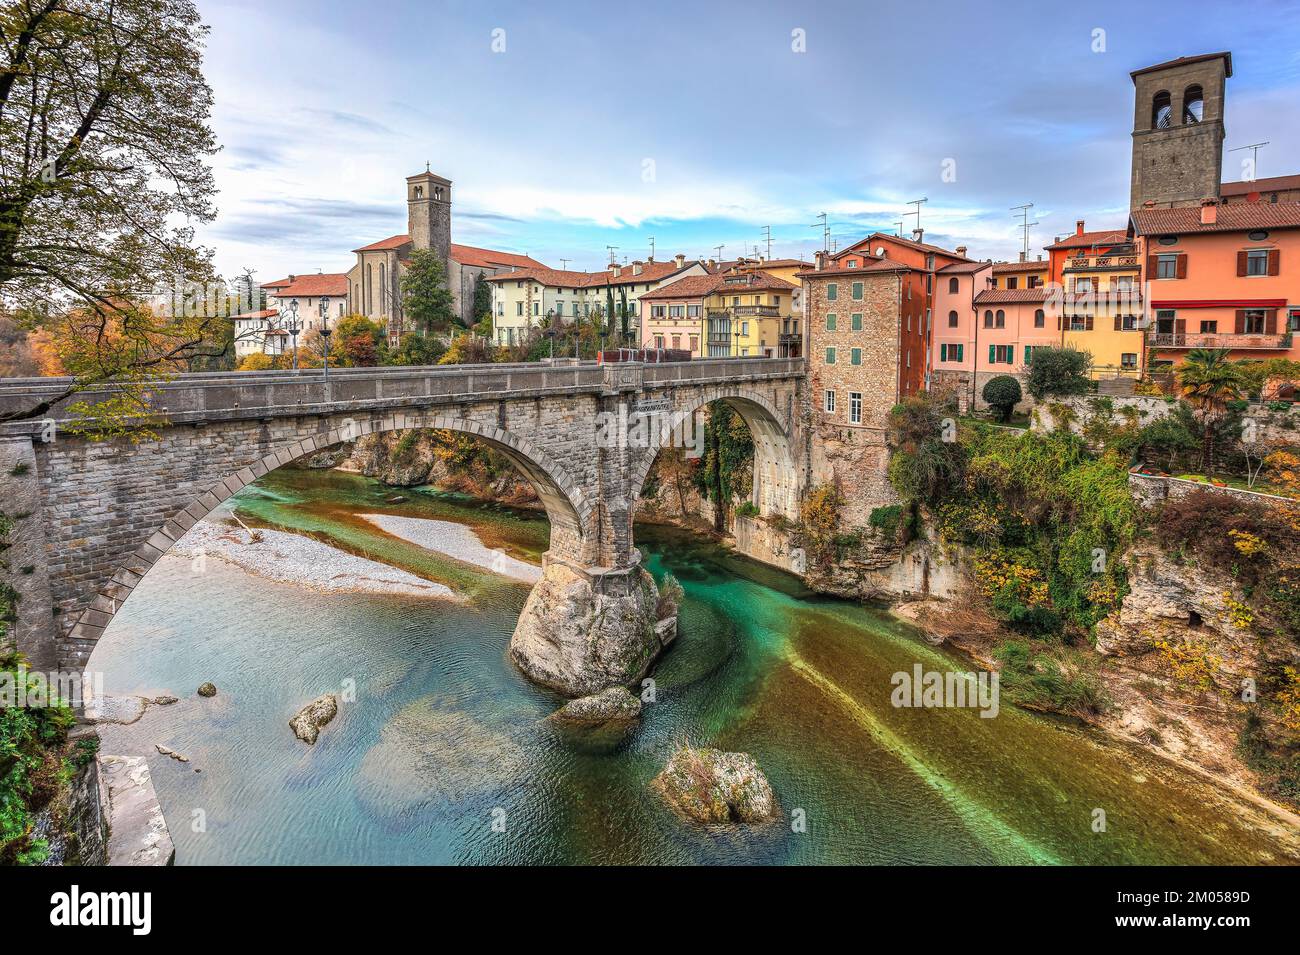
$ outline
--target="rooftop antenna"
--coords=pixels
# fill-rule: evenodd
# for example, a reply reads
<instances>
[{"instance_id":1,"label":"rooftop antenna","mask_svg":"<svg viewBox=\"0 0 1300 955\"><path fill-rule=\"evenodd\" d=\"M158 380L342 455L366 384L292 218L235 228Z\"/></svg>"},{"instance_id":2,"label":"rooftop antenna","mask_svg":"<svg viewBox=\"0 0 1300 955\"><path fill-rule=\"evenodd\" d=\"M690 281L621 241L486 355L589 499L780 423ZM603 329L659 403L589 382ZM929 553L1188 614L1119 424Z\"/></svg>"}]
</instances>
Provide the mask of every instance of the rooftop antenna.
<instances>
[{"instance_id":1,"label":"rooftop antenna","mask_svg":"<svg viewBox=\"0 0 1300 955\"><path fill-rule=\"evenodd\" d=\"M655 249L655 237L651 236L649 239L650 256L649 254L650 261L654 259Z\"/></svg>"},{"instance_id":2,"label":"rooftop antenna","mask_svg":"<svg viewBox=\"0 0 1300 955\"><path fill-rule=\"evenodd\" d=\"M1258 149L1262 147L1271 144L1267 141L1256 143L1230 149L1229 152L1248 149L1252 150L1252 155L1250 169L1250 174L1241 181L1254 181L1257 177L1257 163Z\"/></svg>"},{"instance_id":3,"label":"rooftop antenna","mask_svg":"<svg viewBox=\"0 0 1300 955\"><path fill-rule=\"evenodd\" d=\"M1022 245L1021 262L1026 261L1028 252L1029 231L1030 227L1040 224L1036 221L1032 223L1028 221L1028 210L1033 207L1033 203L1029 202L1015 207L1011 207L1010 211L1014 213L1018 212L1022 220Z\"/></svg>"},{"instance_id":4,"label":"rooftop antenna","mask_svg":"<svg viewBox=\"0 0 1300 955\"><path fill-rule=\"evenodd\" d=\"M567 265L570 260L565 258L561 258L560 260L562 264L562 271L567 271Z\"/></svg>"},{"instance_id":5,"label":"rooftop antenna","mask_svg":"<svg viewBox=\"0 0 1300 955\"><path fill-rule=\"evenodd\" d=\"M722 258L722 252L726 245L720 244L720 245L713 247L716 253L716 261L721 264Z\"/></svg>"},{"instance_id":6,"label":"rooftop antenna","mask_svg":"<svg viewBox=\"0 0 1300 955\"><path fill-rule=\"evenodd\" d=\"M609 253L610 259L610 265L615 265L617 260L615 253L617 251L618 247L607 245L607 249Z\"/></svg>"},{"instance_id":7,"label":"rooftop antenna","mask_svg":"<svg viewBox=\"0 0 1300 955\"><path fill-rule=\"evenodd\" d=\"M830 241L830 231L828 222L827 213L823 212L816 217L820 219L820 223L813 223L810 227L816 228L820 225L823 232L823 250L829 251Z\"/></svg>"},{"instance_id":8,"label":"rooftop antenna","mask_svg":"<svg viewBox=\"0 0 1300 955\"><path fill-rule=\"evenodd\" d=\"M764 237L766 245L766 259L770 261L771 259L771 246L772 242L770 226L764 226L765 235Z\"/></svg>"},{"instance_id":9,"label":"rooftop antenna","mask_svg":"<svg viewBox=\"0 0 1300 955\"><path fill-rule=\"evenodd\" d=\"M902 231L905 224L903 220L896 221L897 233L900 238L902 237Z\"/></svg>"},{"instance_id":10,"label":"rooftop antenna","mask_svg":"<svg viewBox=\"0 0 1300 955\"><path fill-rule=\"evenodd\" d=\"M914 214L916 217L916 228L919 232L921 229L921 205L927 202L929 198L923 197L921 199L909 201L908 204L916 206L915 212L907 214Z\"/></svg>"}]
</instances>

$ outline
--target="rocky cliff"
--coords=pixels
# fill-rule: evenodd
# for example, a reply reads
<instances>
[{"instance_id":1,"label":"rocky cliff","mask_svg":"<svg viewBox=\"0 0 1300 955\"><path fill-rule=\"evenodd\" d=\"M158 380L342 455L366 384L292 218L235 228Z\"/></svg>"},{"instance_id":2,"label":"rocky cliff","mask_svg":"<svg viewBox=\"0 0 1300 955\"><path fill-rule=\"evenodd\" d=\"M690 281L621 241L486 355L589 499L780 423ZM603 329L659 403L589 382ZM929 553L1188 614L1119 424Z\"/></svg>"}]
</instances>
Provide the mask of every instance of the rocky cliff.
<instances>
[{"instance_id":1,"label":"rocky cliff","mask_svg":"<svg viewBox=\"0 0 1300 955\"><path fill-rule=\"evenodd\" d=\"M338 465L396 487L434 485L445 490L456 491L517 506L538 505L538 498L531 484L500 455L487 448L469 443L472 439L429 430L413 430L377 433L363 436L356 441L349 456Z\"/></svg>"}]
</instances>

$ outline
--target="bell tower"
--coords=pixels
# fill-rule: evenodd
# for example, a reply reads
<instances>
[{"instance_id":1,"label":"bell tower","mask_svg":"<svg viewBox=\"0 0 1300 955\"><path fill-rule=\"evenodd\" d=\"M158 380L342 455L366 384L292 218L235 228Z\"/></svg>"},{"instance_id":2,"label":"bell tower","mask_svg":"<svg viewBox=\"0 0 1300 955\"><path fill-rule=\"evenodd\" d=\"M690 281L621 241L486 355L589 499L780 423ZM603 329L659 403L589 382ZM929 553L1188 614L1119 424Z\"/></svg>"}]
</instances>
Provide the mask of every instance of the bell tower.
<instances>
[{"instance_id":1,"label":"bell tower","mask_svg":"<svg viewBox=\"0 0 1300 955\"><path fill-rule=\"evenodd\" d=\"M414 249L433 249L438 251L446 264L449 257L451 230L451 181L431 172L427 170L407 178L408 222L408 232Z\"/></svg>"},{"instance_id":2,"label":"bell tower","mask_svg":"<svg viewBox=\"0 0 1300 955\"><path fill-rule=\"evenodd\" d=\"M1222 148L1225 135L1224 98L1226 79L1232 75L1231 52L1221 52L1180 58L1131 72L1135 88L1130 209L1135 209L1152 200L1157 207L1199 206L1204 198L1218 198L1222 179Z\"/></svg>"}]
</instances>

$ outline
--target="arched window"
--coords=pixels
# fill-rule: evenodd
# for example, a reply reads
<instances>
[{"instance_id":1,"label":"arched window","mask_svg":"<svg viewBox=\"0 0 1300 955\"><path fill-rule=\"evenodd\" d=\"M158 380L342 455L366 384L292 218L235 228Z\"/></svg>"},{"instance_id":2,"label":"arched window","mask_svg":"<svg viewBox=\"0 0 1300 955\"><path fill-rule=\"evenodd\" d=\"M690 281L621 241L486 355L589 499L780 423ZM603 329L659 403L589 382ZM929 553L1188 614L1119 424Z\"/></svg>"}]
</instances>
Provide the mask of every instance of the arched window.
<instances>
[{"instance_id":1,"label":"arched window","mask_svg":"<svg viewBox=\"0 0 1300 955\"><path fill-rule=\"evenodd\" d=\"M949 286L948 290L950 294L957 294L959 290L959 280L955 277L951 277L949 280Z\"/></svg>"},{"instance_id":2,"label":"arched window","mask_svg":"<svg viewBox=\"0 0 1300 955\"><path fill-rule=\"evenodd\" d=\"M1172 110L1171 97L1169 91L1159 91L1153 99L1152 118L1152 129L1167 129L1171 124L1171 116Z\"/></svg>"},{"instance_id":3,"label":"arched window","mask_svg":"<svg viewBox=\"0 0 1300 955\"><path fill-rule=\"evenodd\" d=\"M948 319L948 326L951 328L955 328L958 326L959 320L957 311L953 310L949 312Z\"/></svg>"},{"instance_id":4,"label":"arched window","mask_svg":"<svg viewBox=\"0 0 1300 955\"><path fill-rule=\"evenodd\" d=\"M1187 124L1197 124L1202 122L1204 103L1202 87L1198 85L1192 85L1187 88L1183 97L1183 116L1182 123Z\"/></svg>"},{"instance_id":5,"label":"arched window","mask_svg":"<svg viewBox=\"0 0 1300 955\"><path fill-rule=\"evenodd\" d=\"M993 328L993 312L990 310L986 310L984 314L984 328Z\"/></svg>"},{"instance_id":6,"label":"arched window","mask_svg":"<svg viewBox=\"0 0 1300 955\"><path fill-rule=\"evenodd\" d=\"M1000 309L996 313L996 327L1001 328L1005 327L1005 311Z\"/></svg>"},{"instance_id":7,"label":"arched window","mask_svg":"<svg viewBox=\"0 0 1300 955\"><path fill-rule=\"evenodd\" d=\"M1034 328L1043 328L1045 325L1045 313L1043 309L1037 309L1034 314Z\"/></svg>"}]
</instances>

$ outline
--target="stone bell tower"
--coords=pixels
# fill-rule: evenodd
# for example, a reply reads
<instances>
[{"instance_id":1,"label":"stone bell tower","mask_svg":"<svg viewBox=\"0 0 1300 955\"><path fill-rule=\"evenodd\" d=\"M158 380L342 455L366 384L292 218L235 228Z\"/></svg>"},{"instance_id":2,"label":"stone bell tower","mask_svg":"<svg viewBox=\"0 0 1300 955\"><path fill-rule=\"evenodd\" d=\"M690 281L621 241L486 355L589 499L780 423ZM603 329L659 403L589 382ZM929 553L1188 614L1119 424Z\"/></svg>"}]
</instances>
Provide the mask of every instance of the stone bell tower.
<instances>
[{"instance_id":1,"label":"stone bell tower","mask_svg":"<svg viewBox=\"0 0 1300 955\"><path fill-rule=\"evenodd\" d=\"M1135 88L1130 209L1137 209L1149 200L1159 207L1199 206L1204 198L1218 198L1222 176L1222 151L1224 136L1224 96L1226 78L1232 75L1231 52L1221 52L1180 58L1131 72Z\"/></svg>"},{"instance_id":2,"label":"stone bell tower","mask_svg":"<svg viewBox=\"0 0 1300 955\"><path fill-rule=\"evenodd\" d=\"M451 229L451 181L431 172L427 170L407 178L408 218L408 232L414 249L433 249L438 251L445 265L449 264Z\"/></svg>"}]
</instances>

